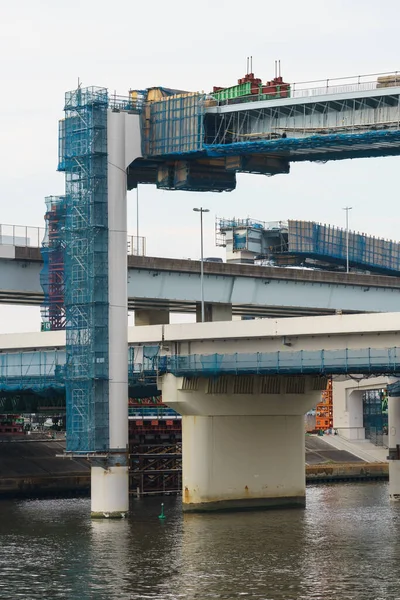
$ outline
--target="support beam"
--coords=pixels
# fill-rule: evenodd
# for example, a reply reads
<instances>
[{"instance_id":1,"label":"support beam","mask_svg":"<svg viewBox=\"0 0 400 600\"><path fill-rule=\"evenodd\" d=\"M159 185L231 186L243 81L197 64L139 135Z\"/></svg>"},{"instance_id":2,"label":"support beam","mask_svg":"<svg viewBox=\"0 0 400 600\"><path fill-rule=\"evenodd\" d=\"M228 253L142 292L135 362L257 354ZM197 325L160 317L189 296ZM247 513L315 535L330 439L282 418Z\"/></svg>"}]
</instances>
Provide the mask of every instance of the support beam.
<instances>
[{"instance_id":1,"label":"support beam","mask_svg":"<svg viewBox=\"0 0 400 600\"><path fill-rule=\"evenodd\" d=\"M205 322L228 321L232 321L232 304L216 303L205 303ZM201 322L201 307L200 303L196 303L196 322Z\"/></svg>"},{"instance_id":2,"label":"support beam","mask_svg":"<svg viewBox=\"0 0 400 600\"><path fill-rule=\"evenodd\" d=\"M170 315L169 310L161 309L135 309L134 318L135 326L160 325L170 324Z\"/></svg>"},{"instance_id":3,"label":"support beam","mask_svg":"<svg viewBox=\"0 0 400 600\"><path fill-rule=\"evenodd\" d=\"M245 376L227 376L216 379L198 378L176 378L169 374L162 378L161 386L164 402L182 415L183 457L183 511L205 511L239 509L262 509L287 506L300 507L305 506L305 474L304 413L318 402L320 394L313 378L296 378Z\"/></svg>"}]
</instances>

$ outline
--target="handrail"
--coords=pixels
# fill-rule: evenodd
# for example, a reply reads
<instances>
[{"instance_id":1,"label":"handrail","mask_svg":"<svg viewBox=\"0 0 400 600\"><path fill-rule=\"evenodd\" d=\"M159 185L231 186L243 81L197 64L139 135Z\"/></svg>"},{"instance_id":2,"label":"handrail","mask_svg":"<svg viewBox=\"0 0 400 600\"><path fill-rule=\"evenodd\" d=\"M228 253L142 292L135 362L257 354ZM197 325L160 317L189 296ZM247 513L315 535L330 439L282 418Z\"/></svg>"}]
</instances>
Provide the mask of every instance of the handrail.
<instances>
[{"instance_id":1,"label":"handrail","mask_svg":"<svg viewBox=\"0 0 400 600\"><path fill-rule=\"evenodd\" d=\"M344 93L362 91L392 87L396 88L400 87L400 71L394 71L390 72L384 72L365 75L359 75L324 79L290 83L290 98L305 98L317 96L341 94ZM252 94L247 96L241 96L234 100L241 102L246 102L246 98L254 100L257 98L257 94ZM216 100L217 106L222 106L233 103L232 99ZM288 97L282 99L287 101ZM279 94L276 98L279 99ZM262 93L260 98L262 100Z\"/></svg>"},{"instance_id":2,"label":"handrail","mask_svg":"<svg viewBox=\"0 0 400 600\"><path fill-rule=\"evenodd\" d=\"M29 247L40 247L42 243L45 233L45 228L39 227L33 227L20 225L0 224L0 245L7 245Z\"/></svg>"},{"instance_id":3,"label":"handrail","mask_svg":"<svg viewBox=\"0 0 400 600\"><path fill-rule=\"evenodd\" d=\"M0 224L0 246L5 245L25 247L39 248L43 246L48 246L48 242L44 240L46 231L44 227L34 227L22 225ZM131 255L146 256L146 238L141 236L128 235L127 240L127 254Z\"/></svg>"}]
</instances>

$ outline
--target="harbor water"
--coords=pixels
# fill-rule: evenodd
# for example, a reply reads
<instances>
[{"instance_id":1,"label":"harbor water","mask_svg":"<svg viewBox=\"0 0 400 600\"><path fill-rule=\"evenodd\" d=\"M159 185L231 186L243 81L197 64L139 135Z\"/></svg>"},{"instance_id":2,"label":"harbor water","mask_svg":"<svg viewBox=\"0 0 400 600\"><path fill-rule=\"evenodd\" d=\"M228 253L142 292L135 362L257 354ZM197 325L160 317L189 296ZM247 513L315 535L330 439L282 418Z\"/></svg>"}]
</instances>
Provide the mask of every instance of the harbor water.
<instances>
[{"instance_id":1,"label":"harbor water","mask_svg":"<svg viewBox=\"0 0 400 600\"><path fill-rule=\"evenodd\" d=\"M389 504L387 483L373 483L318 485L307 488L307 509L217 514L182 514L180 498L164 498L166 519L159 520L161 498L133 500L130 519L118 521L91 521L89 499L4 500L0 502L0 599L153 600L206 600L211 599L310 600L391 600L400 599L400 507Z\"/></svg>"}]
</instances>

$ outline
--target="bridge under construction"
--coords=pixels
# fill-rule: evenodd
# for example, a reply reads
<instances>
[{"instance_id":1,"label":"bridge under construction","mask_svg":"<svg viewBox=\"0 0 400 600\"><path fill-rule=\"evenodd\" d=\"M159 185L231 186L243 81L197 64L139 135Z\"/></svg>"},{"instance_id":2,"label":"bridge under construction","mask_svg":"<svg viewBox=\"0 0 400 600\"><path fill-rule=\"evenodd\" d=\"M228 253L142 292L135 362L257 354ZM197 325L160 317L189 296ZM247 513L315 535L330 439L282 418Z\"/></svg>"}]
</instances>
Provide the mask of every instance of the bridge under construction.
<instances>
[{"instance_id":1,"label":"bridge under construction","mask_svg":"<svg viewBox=\"0 0 400 600\"><path fill-rule=\"evenodd\" d=\"M106 88L81 87L65 94L65 117L59 124L59 170L65 173L65 200L51 202L48 211L56 214L59 227L52 231L52 275L64 270L64 321L66 332L66 358L65 381L67 413L67 451L73 455L90 454L95 460L92 469L92 516L124 516L128 509L128 478L127 455L128 442L127 283L127 191L142 183L155 183L159 189L199 191L230 191L236 187L236 173L288 174L293 161L325 161L400 154L400 78L396 72L334 81L289 84L279 75L264 84L250 72L238 84L227 88L215 88L209 93L193 93L161 88L131 91L124 97L109 95ZM48 278L55 303L61 304L59 280ZM293 410L298 411L300 404L293 402Z\"/></svg>"}]
</instances>

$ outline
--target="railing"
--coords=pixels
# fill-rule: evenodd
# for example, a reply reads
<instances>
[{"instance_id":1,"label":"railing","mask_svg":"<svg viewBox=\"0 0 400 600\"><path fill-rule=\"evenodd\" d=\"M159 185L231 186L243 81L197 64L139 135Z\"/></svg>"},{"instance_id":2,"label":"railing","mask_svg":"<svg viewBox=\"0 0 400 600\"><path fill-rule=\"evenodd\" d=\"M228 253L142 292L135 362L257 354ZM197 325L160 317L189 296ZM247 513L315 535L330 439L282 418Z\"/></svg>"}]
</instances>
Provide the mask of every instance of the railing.
<instances>
[{"instance_id":1,"label":"railing","mask_svg":"<svg viewBox=\"0 0 400 600\"><path fill-rule=\"evenodd\" d=\"M147 406L143 407L134 407L136 408L129 407L129 417L133 418L144 419L142 420L160 419L160 420L168 418L173 419L178 419L182 418L174 410L167 407L154 407Z\"/></svg>"},{"instance_id":2,"label":"railing","mask_svg":"<svg viewBox=\"0 0 400 600\"><path fill-rule=\"evenodd\" d=\"M110 94L109 99L109 105L111 109L116 110L131 111L139 113L142 111L144 103L145 97L145 93L137 93L136 97L118 95L116 94Z\"/></svg>"},{"instance_id":3,"label":"railing","mask_svg":"<svg viewBox=\"0 0 400 600\"><path fill-rule=\"evenodd\" d=\"M388 435L384 433L382 429L375 427L370 427L370 442L375 445L381 447L388 448Z\"/></svg>"},{"instance_id":4,"label":"railing","mask_svg":"<svg viewBox=\"0 0 400 600\"><path fill-rule=\"evenodd\" d=\"M360 75L337 78L290 83L290 98L306 98L318 96L343 94L392 87L400 87L400 71L393 71L391 72L377 73L365 75ZM217 101L217 105L224 105L238 102L242 103L248 100L257 100L257 94L242 96L234 100L230 99ZM282 98L282 100L288 100L288 98ZM278 93L276 99L280 98Z\"/></svg>"},{"instance_id":5,"label":"railing","mask_svg":"<svg viewBox=\"0 0 400 600\"><path fill-rule=\"evenodd\" d=\"M33 227L17 225L0 224L0 245L7 245L29 247L40 247L45 233L45 229L40 227Z\"/></svg>"},{"instance_id":6,"label":"railing","mask_svg":"<svg viewBox=\"0 0 400 600\"><path fill-rule=\"evenodd\" d=\"M127 251L128 255L146 256L146 237L128 236L127 247Z\"/></svg>"},{"instance_id":7,"label":"railing","mask_svg":"<svg viewBox=\"0 0 400 600\"><path fill-rule=\"evenodd\" d=\"M41 247L45 234L45 228L16 225L0 224L0 245L7 245L27 247ZM146 256L146 239L145 237L129 235L127 239L127 255L133 255Z\"/></svg>"},{"instance_id":8,"label":"railing","mask_svg":"<svg viewBox=\"0 0 400 600\"><path fill-rule=\"evenodd\" d=\"M177 376L216 376L228 374L236 375L243 374L277 375L294 374L315 374L319 375L344 374L400 374L400 348L370 348L310 351L257 353L253 354L219 354L203 355L199 354L185 355L161 356L158 360L158 372L161 374L169 372Z\"/></svg>"},{"instance_id":9,"label":"railing","mask_svg":"<svg viewBox=\"0 0 400 600\"><path fill-rule=\"evenodd\" d=\"M296 98L333 94L351 93L386 87L400 87L400 72L396 72L374 73L375 74L352 76L346 77L295 83L291 84L291 97Z\"/></svg>"}]
</instances>

